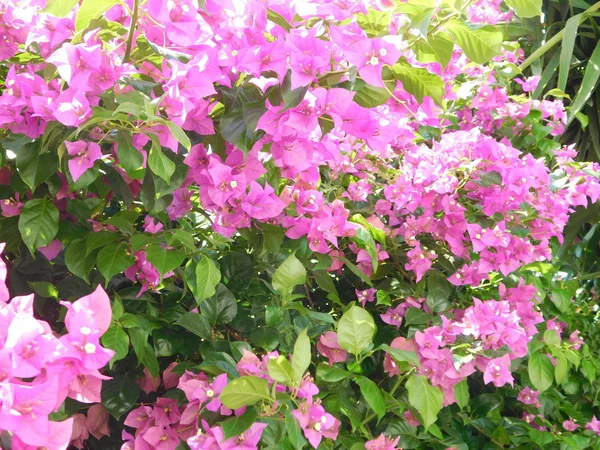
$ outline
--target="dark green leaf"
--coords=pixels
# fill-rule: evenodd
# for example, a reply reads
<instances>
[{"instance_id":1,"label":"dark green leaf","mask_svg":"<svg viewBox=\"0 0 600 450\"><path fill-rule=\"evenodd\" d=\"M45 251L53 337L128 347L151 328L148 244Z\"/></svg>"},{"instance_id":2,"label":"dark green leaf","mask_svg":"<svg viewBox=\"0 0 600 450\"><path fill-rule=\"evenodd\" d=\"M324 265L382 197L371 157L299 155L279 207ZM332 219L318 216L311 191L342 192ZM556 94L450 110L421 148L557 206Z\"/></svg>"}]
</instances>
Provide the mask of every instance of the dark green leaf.
<instances>
[{"instance_id":1,"label":"dark green leaf","mask_svg":"<svg viewBox=\"0 0 600 450\"><path fill-rule=\"evenodd\" d=\"M116 375L110 380L103 381L101 397L103 406L115 419L119 420L121 416L127 412L132 408L138 397L140 389L132 373L125 375Z\"/></svg>"}]
</instances>

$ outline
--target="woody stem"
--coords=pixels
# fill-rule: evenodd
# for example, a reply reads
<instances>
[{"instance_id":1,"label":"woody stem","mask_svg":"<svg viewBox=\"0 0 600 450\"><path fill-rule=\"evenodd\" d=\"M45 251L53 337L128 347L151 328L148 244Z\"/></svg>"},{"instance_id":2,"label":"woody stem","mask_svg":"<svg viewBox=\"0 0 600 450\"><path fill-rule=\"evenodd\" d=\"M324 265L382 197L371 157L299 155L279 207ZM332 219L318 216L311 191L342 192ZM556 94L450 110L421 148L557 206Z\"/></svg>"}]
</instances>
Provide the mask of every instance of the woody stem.
<instances>
[{"instance_id":1,"label":"woody stem","mask_svg":"<svg viewBox=\"0 0 600 450\"><path fill-rule=\"evenodd\" d=\"M138 16L139 0L134 0L133 10L126 48L124 57L123 61L124 63L128 62L130 57L134 36L136 24L137 24Z\"/></svg>"}]
</instances>

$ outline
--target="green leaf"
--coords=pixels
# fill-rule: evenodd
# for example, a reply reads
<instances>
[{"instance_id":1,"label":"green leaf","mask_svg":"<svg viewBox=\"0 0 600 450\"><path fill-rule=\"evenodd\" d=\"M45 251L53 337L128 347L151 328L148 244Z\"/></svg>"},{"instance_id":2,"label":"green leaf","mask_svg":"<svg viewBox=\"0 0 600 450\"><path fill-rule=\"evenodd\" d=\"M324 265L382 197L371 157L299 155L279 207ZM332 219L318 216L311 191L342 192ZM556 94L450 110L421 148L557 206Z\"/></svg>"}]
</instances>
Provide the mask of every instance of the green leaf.
<instances>
[{"instance_id":1,"label":"green leaf","mask_svg":"<svg viewBox=\"0 0 600 450\"><path fill-rule=\"evenodd\" d=\"M454 386L454 392L455 398L459 407L463 409L468 405L470 398L469 389L468 384L466 378Z\"/></svg>"},{"instance_id":2,"label":"green leaf","mask_svg":"<svg viewBox=\"0 0 600 450\"><path fill-rule=\"evenodd\" d=\"M101 249L96 258L96 262L98 269L104 277L107 284L113 276L122 272L135 263L135 258L129 253L129 249L126 243L123 242L119 243L111 243Z\"/></svg>"},{"instance_id":3,"label":"green leaf","mask_svg":"<svg viewBox=\"0 0 600 450\"><path fill-rule=\"evenodd\" d=\"M209 323L207 319L203 316L197 313L187 312L179 317L175 323L177 325L181 326L189 331L202 338L207 339L211 339L211 328Z\"/></svg>"},{"instance_id":4,"label":"green leaf","mask_svg":"<svg viewBox=\"0 0 600 450\"><path fill-rule=\"evenodd\" d=\"M276 328L268 326L270 327L259 327L253 330L250 335L250 340L253 345L263 348L268 351L272 351L279 345L280 341L280 333Z\"/></svg>"},{"instance_id":5,"label":"green leaf","mask_svg":"<svg viewBox=\"0 0 600 450\"><path fill-rule=\"evenodd\" d=\"M279 383L283 384L287 386L294 386L294 369L286 357L282 355L274 358L269 358L267 366L269 375L274 380Z\"/></svg>"},{"instance_id":6,"label":"green leaf","mask_svg":"<svg viewBox=\"0 0 600 450\"><path fill-rule=\"evenodd\" d=\"M561 44L557 88L562 91L566 91L567 81L573 56L573 52L581 17L579 14L568 19L565 24L563 38Z\"/></svg>"},{"instance_id":7,"label":"green leaf","mask_svg":"<svg viewBox=\"0 0 600 450\"><path fill-rule=\"evenodd\" d=\"M289 407L286 412L285 419L285 427L288 439L295 450L302 450L307 443L307 440L304 438L300 424L297 419L293 416L292 411Z\"/></svg>"},{"instance_id":8,"label":"green leaf","mask_svg":"<svg viewBox=\"0 0 600 450\"><path fill-rule=\"evenodd\" d=\"M111 325L102 337L101 340L103 346L116 352L110 362L111 366L115 362L120 360L126 357L129 351L129 346L130 342L129 337L125 331L120 327L115 325Z\"/></svg>"},{"instance_id":9,"label":"green leaf","mask_svg":"<svg viewBox=\"0 0 600 450\"><path fill-rule=\"evenodd\" d=\"M317 367L317 371L316 375L318 380L330 383L336 383L345 379L352 375L351 373L345 370L329 365L325 363L320 363Z\"/></svg>"},{"instance_id":10,"label":"green leaf","mask_svg":"<svg viewBox=\"0 0 600 450\"><path fill-rule=\"evenodd\" d=\"M427 281L427 286L428 290L427 297L427 304L430 310L434 312L443 312L448 308L450 295L452 291L452 285L447 281L447 277L438 271L432 271L428 274Z\"/></svg>"},{"instance_id":11,"label":"green leaf","mask_svg":"<svg viewBox=\"0 0 600 450\"><path fill-rule=\"evenodd\" d=\"M414 49L418 60L423 63L438 62L444 69L450 61L452 55L454 43L442 34L439 34L428 38L428 40L420 40L415 44Z\"/></svg>"},{"instance_id":12,"label":"green leaf","mask_svg":"<svg viewBox=\"0 0 600 450\"><path fill-rule=\"evenodd\" d=\"M64 17L70 13L74 8L77 4L79 0L46 0L46 7L39 12L49 14L58 17Z\"/></svg>"},{"instance_id":13,"label":"green leaf","mask_svg":"<svg viewBox=\"0 0 600 450\"><path fill-rule=\"evenodd\" d=\"M365 32L370 37L375 37L384 36L388 34L390 15L385 12L369 9L368 14L359 14L355 16L358 24Z\"/></svg>"},{"instance_id":14,"label":"green leaf","mask_svg":"<svg viewBox=\"0 0 600 450\"><path fill-rule=\"evenodd\" d=\"M242 416L233 417L220 422L219 424L222 428L223 432L223 440L229 439L231 437L238 436L250 428L253 423L256 422L257 414L257 410L253 407L248 407Z\"/></svg>"},{"instance_id":15,"label":"green leaf","mask_svg":"<svg viewBox=\"0 0 600 450\"><path fill-rule=\"evenodd\" d=\"M573 101L569 109L569 115L567 124L570 124L571 122L586 103L591 95L594 91L600 77L600 43L598 43L595 48L586 66L581 84L576 96Z\"/></svg>"},{"instance_id":16,"label":"green leaf","mask_svg":"<svg viewBox=\"0 0 600 450\"><path fill-rule=\"evenodd\" d=\"M120 131L117 136L117 145L116 149L118 160L121 165L126 171L130 175L134 174L138 169L142 168L144 158L142 154L133 144L132 138L131 134Z\"/></svg>"},{"instance_id":17,"label":"green leaf","mask_svg":"<svg viewBox=\"0 0 600 450\"><path fill-rule=\"evenodd\" d=\"M252 405L260 401L268 401L270 404L273 401L269 393L268 380L252 376L244 376L230 381L223 390L220 395L220 399L227 408L234 409Z\"/></svg>"},{"instance_id":18,"label":"green leaf","mask_svg":"<svg viewBox=\"0 0 600 450\"><path fill-rule=\"evenodd\" d=\"M559 385L563 383L568 380L569 367L569 363L567 358L564 353L561 352L556 355L556 365L554 369L554 374L556 382Z\"/></svg>"},{"instance_id":19,"label":"green leaf","mask_svg":"<svg viewBox=\"0 0 600 450\"><path fill-rule=\"evenodd\" d=\"M543 335L544 341L547 344L551 346L556 346L560 345L561 339L558 333L554 330L546 330Z\"/></svg>"},{"instance_id":20,"label":"green leaf","mask_svg":"<svg viewBox=\"0 0 600 450\"><path fill-rule=\"evenodd\" d=\"M59 293L56 287L52 283L43 281L38 282L28 281L28 285L34 290L36 294L40 295L41 297L57 299L59 298Z\"/></svg>"},{"instance_id":21,"label":"green leaf","mask_svg":"<svg viewBox=\"0 0 600 450\"><path fill-rule=\"evenodd\" d=\"M542 15L541 14L542 6L542 0L505 0L505 2L509 7L513 8L518 16L522 18L530 18Z\"/></svg>"},{"instance_id":22,"label":"green leaf","mask_svg":"<svg viewBox=\"0 0 600 450\"><path fill-rule=\"evenodd\" d=\"M371 409L376 413L379 420L380 420L385 416L386 410L386 403L383 394L375 382L366 377L360 376L361 377L356 377L354 381L359 385L361 392Z\"/></svg>"},{"instance_id":23,"label":"green leaf","mask_svg":"<svg viewBox=\"0 0 600 450\"><path fill-rule=\"evenodd\" d=\"M218 284L214 295L208 299L205 300L200 306L202 314L206 317L213 326L218 323L221 324L225 324L231 322L237 314L237 304L235 296L222 284Z\"/></svg>"},{"instance_id":24,"label":"green leaf","mask_svg":"<svg viewBox=\"0 0 600 450\"><path fill-rule=\"evenodd\" d=\"M382 344L380 348L393 357L396 361L401 362L406 362L414 366L419 367L420 365L419 357L415 351L405 350L393 348L386 344Z\"/></svg>"},{"instance_id":25,"label":"green leaf","mask_svg":"<svg viewBox=\"0 0 600 450\"><path fill-rule=\"evenodd\" d=\"M494 57L500 54L503 38L503 33L495 27L488 25L477 28L471 28L465 23L456 19L454 19L445 24L445 29L451 34L455 41L463 50L468 58L473 62L480 64L484 64L490 61Z\"/></svg>"},{"instance_id":26,"label":"green leaf","mask_svg":"<svg viewBox=\"0 0 600 450\"><path fill-rule=\"evenodd\" d=\"M85 256L89 255L91 252L108 244L115 241L121 236L119 233L108 231L100 231L88 234L86 241L86 245Z\"/></svg>"},{"instance_id":27,"label":"green leaf","mask_svg":"<svg viewBox=\"0 0 600 450\"><path fill-rule=\"evenodd\" d=\"M189 151L191 147L191 142L189 138L185 132L181 127L169 120L165 121L165 122L171 133L184 148Z\"/></svg>"},{"instance_id":28,"label":"green leaf","mask_svg":"<svg viewBox=\"0 0 600 450\"><path fill-rule=\"evenodd\" d=\"M149 41L146 41L147 43L155 53L164 58L172 60L176 60L185 63L189 62L191 56L185 53L180 52L172 49L163 47Z\"/></svg>"},{"instance_id":29,"label":"green leaf","mask_svg":"<svg viewBox=\"0 0 600 450\"><path fill-rule=\"evenodd\" d=\"M291 71L289 71L284 78L281 88L281 95L284 105L284 109L281 111L285 111L288 109L294 108L299 105L304 98L308 90L309 84L305 86L299 87L293 90L291 88Z\"/></svg>"},{"instance_id":30,"label":"green leaf","mask_svg":"<svg viewBox=\"0 0 600 450\"><path fill-rule=\"evenodd\" d=\"M184 253L175 249L169 249L157 244L153 244L146 247L146 255L147 259L159 272L163 276L170 271L180 266L185 257Z\"/></svg>"},{"instance_id":31,"label":"green leaf","mask_svg":"<svg viewBox=\"0 0 600 450\"><path fill-rule=\"evenodd\" d=\"M372 86L362 82L359 86L353 98L354 102L365 108L373 108L387 102L391 97L391 93L384 88Z\"/></svg>"},{"instance_id":32,"label":"green leaf","mask_svg":"<svg viewBox=\"0 0 600 450\"><path fill-rule=\"evenodd\" d=\"M198 304L206 299L215 295L216 287L221 280L221 273L213 261L207 257L203 257L196 266L195 272L195 283L194 287L190 286L195 299Z\"/></svg>"},{"instance_id":33,"label":"green leaf","mask_svg":"<svg viewBox=\"0 0 600 450\"><path fill-rule=\"evenodd\" d=\"M267 19L276 24L280 26L285 30L288 32L292 29L292 27L285 18L280 14L270 8L267 8Z\"/></svg>"},{"instance_id":34,"label":"green leaf","mask_svg":"<svg viewBox=\"0 0 600 450\"><path fill-rule=\"evenodd\" d=\"M48 152L42 153L41 150L40 141L35 141L21 146L16 152L16 165L18 173L22 180L34 191L41 184L50 178L56 171L58 167L58 158L56 154Z\"/></svg>"},{"instance_id":35,"label":"green leaf","mask_svg":"<svg viewBox=\"0 0 600 450\"><path fill-rule=\"evenodd\" d=\"M57 234L59 226L59 211L48 199L42 198L30 200L24 204L20 212L18 226L22 239L33 255L36 249L50 244Z\"/></svg>"},{"instance_id":36,"label":"green leaf","mask_svg":"<svg viewBox=\"0 0 600 450\"><path fill-rule=\"evenodd\" d=\"M159 377L160 369L155 351L148 341L148 333L141 328L137 327L128 330L133 348L138 360L148 371L153 377Z\"/></svg>"},{"instance_id":37,"label":"green leaf","mask_svg":"<svg viewBox=\"0 0 600 450\"><path fill-rule=\"evenodd\" d=\"M477 181L478 184L485 187L489 187L495 185L502 186L502 176L499 172L495 171L490 171L488 172L484 172L479 174L479 178Z\"/></svg>"},{"instance_id":38,"label":"green leaf","mask_svg":"<svg viewBox=\"0 0 600 450\"><path fill-rule=\"evenodd\" d=\"M306 329L299 334L294 346L292 361L292 365L294 373L294 381L296 385L299 385L300 381L310 365L311 359L311 346Z\"/></svg>"},{"instance_id":39,"label":"green leaf","mask_svg":"<svg viewBox=\"0 0 600 450\"><path fill-rule=\"evenodd\" d=\"M431 385L426 376L412 375L406 383L406 387L408 394L409 403L419 412L426 430L437 420L437 416L442 407L444 396L438 388Z\"/></svg>"},{"instance_id":40,"label":"green leaf","mask_svg":"<svg viewBox=\"0 0 600 450\"><path fill-rule=\"evenodd\" d=\"M355 355L359 355L363 351L367 349L372 343L376 331L376 327L372 316L363 308L353 305L340 319L337 326L338 342L341 348Z\"/></svg>"},{"instance_id":41,"label":"green leaf","mask_svg":"<svg viewBox=\"0 0 600 450\"><path fill-rule=\"evenodd\" d=\"M445 86L443 80L438 76L429 72L425 69L421 68L416 68L406 63L401 62L390 67L391 71L395 78L401 82L405 90L414 96L420 102L426 97L430 97L436 104L441 105L445 91Z\"/></svg>"},{"instance_id":42,"label":"green leaf","mask_svg":"<svg viewBox=\"0 0 600 450\"><path fill-rule=\"evenodd\" d=\"M250 151L252 146L259 136L255 131L259 120L266 110L264 101L254 101L247 103L243 103L241 107L234 108L222 116L220 122L220 130L223 138L245 152Z\"/></svg>"},{"instance_id":43,"label":"green leaf","mask_svg":"<svg viewBox=\"0 0 600 450\"><path fill-rule=\"evenodd\" d=\"M273 275L272 281L272 285L276 292L279 292L285 300L292 293L293 289L296 285L303 284L306 282L306 270L303 264L298 260L294 254L291 254L277 269Z\"/></svg>"},{"instance_id":44,"label":"green leaf","mask_svg":"<svg viewBox=\"0 0 600 450\"><path fill-rule=\"evenodd\" d=\"M94 253L86 255L86 250L87 246L86 242L87 238L82 238L73 241L70 243L65 252L65 263L69 271L73 274L87 282L89 273L95 265L96 259L96 254Z\"/></svg>"},{"instance_id":45,"label":"green leaf","mask_svg":"<svg viewBox=\"0 0 600 450\"><path fill-rule=\"evenodd\" d=\"M171 177L174 173L176 169L176 164L172 161L162 152L159 140L155 135L151 135L152 145L148 157L148 165L153 173L168 183L171 181Z\"/></svg>"},{"instance_id":46,"label":"green leaf","mask_svg":"<svg viewBox=\"0 0 600 450\"><path fill-rule=\"evenodd\" d=\"M75 30L80 31L88 27L88 26L92 20L97 18L113 6L121 3L117 0L83 0L83 1L76 15L75 24Z\"/></svg>"},{"instance_id":47,"label":"green leaf","mask_svg":"<svg viewBox=\"0 0 600 450\"><path fill-rule=\"evenodd\" d=\"M554 377L554 367L548 356L539 352L534 352L530 357L528 365L528 371L531 382L540 392L544 392L552 385Z\"/></svg>"},{"instance_id":48,"label":"green leaf","mask_svg":"<svg viewBox=\"0 0 600 450\"><path fill-rule=\"evenodd\" d=\"M115 419L119 420L121 416L131 409L139 396L140 390L133 374L117 375L112 379L102 382L102 388L101 397L103 406Z\"/></svg>"}]
</instances>

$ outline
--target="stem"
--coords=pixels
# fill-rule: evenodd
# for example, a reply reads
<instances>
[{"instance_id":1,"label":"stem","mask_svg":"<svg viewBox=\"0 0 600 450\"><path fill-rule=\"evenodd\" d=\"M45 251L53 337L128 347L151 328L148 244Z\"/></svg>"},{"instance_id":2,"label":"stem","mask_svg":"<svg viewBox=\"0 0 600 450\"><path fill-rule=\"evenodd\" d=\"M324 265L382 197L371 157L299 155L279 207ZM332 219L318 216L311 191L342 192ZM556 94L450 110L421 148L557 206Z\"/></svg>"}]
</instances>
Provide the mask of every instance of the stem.
<instances>
[{"instance_id":1,"label":"stem","mask_svg":"<svg viewBox=\"0 0 600 450\"><path fill-rule=\"evenodd\" d=\"M133 10L129 32L125 53L123 61L125 63L129 61L130 56L132 48L134 35L138 17L139 0L134 0Z\"/></svg>"},{"instance_id":2,"label":"stem","mask_svg":"<svg viewBox=\"0 0 600 450\"><path fill-rule=\"evenodd\" d=\"M536 60L542 56L555 45L562 40L563 36L566 30L563 28L543 45L534 51L518 68L522 71L530 65ZM597 2L589 8L580 14L579 24L586 20L590 14L600 9L600 2Z\"/></svg>"},{"instance_id":3,"label":"stem","mask_svg":"<svg viewBox=\"0 0 600 450\"><path fill-rule=\"evenodd\" d=\"M591 280L600 277L600 272L594 272L596 273L592 273L576 277L573 278L573 280Z\"/></svg>"}]
</instances>

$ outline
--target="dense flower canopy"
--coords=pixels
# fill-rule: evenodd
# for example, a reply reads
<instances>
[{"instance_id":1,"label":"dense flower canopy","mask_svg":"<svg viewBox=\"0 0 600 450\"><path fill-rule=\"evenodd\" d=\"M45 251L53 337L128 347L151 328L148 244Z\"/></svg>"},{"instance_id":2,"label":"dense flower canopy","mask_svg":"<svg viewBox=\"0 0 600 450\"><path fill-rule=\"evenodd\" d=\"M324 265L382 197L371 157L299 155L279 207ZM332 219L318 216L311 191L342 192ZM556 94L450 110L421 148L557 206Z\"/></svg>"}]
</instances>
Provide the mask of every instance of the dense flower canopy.
<instances>
[{"instance_id":1,"label":"dense flower canopy","mask_svg":"<svg viewBox=\"0 0 600 450\"><path fill-rule=\"evenodd\" d=\"M600 199L599 165L578 162L576 149L559 145L553 138L564 132L567 114L559 91L541 100L535 90L540 78L519 72L524 53L508 28L540 13L526 1L330 0L9 0L0 5L1 38L0 144L2 152L0 240L6 241L0 279L0 429L13 449L117 448L143 450L317 449L482 448L491 442L500 447L597 448L599 430L595 359L577 322L592 310L578 281L566 279L551 262L573 212Z\"/></svg>"}]
</instances>

